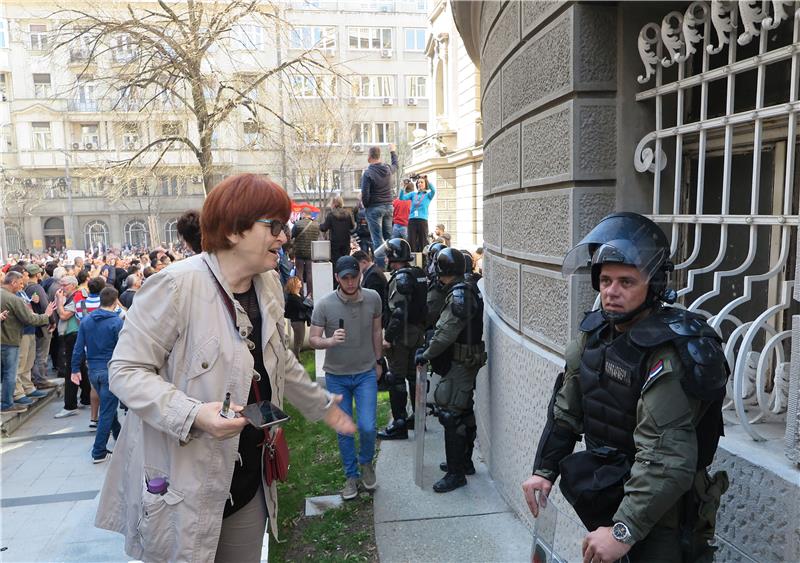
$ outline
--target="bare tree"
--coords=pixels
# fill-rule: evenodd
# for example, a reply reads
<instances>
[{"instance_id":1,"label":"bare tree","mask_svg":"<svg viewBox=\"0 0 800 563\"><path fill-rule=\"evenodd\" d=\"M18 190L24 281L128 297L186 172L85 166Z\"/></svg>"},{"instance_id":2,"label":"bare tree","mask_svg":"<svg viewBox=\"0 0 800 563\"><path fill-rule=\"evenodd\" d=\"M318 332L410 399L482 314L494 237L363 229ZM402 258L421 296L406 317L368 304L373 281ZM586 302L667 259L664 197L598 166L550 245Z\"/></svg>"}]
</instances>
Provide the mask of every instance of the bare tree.
<instances>
[{"instance_id":1,"label":"bare tree","mask_svg":"<svg viewBox=\"0 0 800 563\"><path fill-rule=\"evenodd\" d=\"M28 247L23 228L24 218L32 215L36 208L41 205L48 195L53 196L55 191L60 190L57 182L36 182L32 180L8 176L4 170L0 169L0 226L2 237L3 253L7 253L9 249L5 247L7 243L6 238L6 228L10 226L16 228L20 238L20 248L23 249Z\"/></svg>"},{"instance_id":2,"label":"bare tree","mask_svg":"<svg viewBox=\"0 0 800 563\"><path fill-rule=\"evenodd\" d=\"M177 148L189 149L198 163L206 195L213 186L215 135L226 121L250 119L260 129L273 131L276 136L283 127L295 128L282 111L282 89L298 77L312 77L317 73L338 74L317 48L305 49L282 59L280 46L292 28L283 17L280 3L263 0L228 0L224 2L158 0L146 3L106 1L83 8L63 7L52 16L60 21L54 49L67 53L71 61L80 61L82 65L75 88L88 87L103 96L106 109L156 113L167 109L176 118L155 131L128 157L111 164L118 167L143 166L156 167L169 157L168 151Z\"/></svg>"}]
</instances>

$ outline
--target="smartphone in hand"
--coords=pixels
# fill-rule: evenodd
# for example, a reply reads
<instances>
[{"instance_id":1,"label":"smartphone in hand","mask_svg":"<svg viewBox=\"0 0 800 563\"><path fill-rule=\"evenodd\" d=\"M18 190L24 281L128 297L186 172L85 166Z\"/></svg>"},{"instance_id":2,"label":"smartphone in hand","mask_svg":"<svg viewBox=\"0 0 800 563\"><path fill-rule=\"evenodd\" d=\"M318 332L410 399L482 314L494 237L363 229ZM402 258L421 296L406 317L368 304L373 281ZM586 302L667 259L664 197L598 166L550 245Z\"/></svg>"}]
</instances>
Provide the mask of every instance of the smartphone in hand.
<instances>
[{"instance_id":1,"label":"smartphone in hand","mask_svg":"<svg viewBox=\"0 0 800 563\"><path fill-rule=\"evenodd\" d=\"M251 424L258 428L266 428L280 424L289 420L291 418L285 412L269 401L264 400L255 403L249 404L241 411L242 416L246 417Z\"/></svg>"}]
</instances>

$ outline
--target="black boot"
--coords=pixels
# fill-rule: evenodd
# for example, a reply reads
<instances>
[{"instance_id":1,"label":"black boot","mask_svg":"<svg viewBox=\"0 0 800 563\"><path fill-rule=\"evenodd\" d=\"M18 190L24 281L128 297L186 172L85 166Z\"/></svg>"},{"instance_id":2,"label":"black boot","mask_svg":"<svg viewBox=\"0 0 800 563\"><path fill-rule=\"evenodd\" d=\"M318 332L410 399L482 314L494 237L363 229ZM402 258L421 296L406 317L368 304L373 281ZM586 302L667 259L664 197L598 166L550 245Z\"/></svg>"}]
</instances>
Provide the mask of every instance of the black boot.
<instances>
[{"instance_id":1,"label":"black boot","mask_svg":"<svg viewBox=\"0 0 800 563\"><path fill-rule=\"evenodd\" d=\"M408 439L408 429L406 423L406 419L402 418L393 420L385 429L377 433L377 438L381 440L403 440Z\"/></svg>"},{"instance_id":2,"label":"black boot","mask_svg":"<svg viewBox=\"0 0 800 563\"><path fill-rule=\"evenodd\" d=\"M433 485L433 490L438 493L448 492L466 485L467 481L465 476L464 465L464 460L466 445L466 436L457 432L455 428L449 427L445 427L445 445L448 471L445 476Z\"/></svg>"},{"instance_id":3,"label":"black boot","mask_svg":"<svg viewBox=\"0 0 800 563\"><path fill-rule=\"evenodd\" d=\"M470 476L475 474L476 470L471 458L469 458L465 463L464 471L465 475L470 475ZM446 472L448 471L448 466L446 461L440 463L439 467L441 471Z\"/></svg>"}]
</instances>

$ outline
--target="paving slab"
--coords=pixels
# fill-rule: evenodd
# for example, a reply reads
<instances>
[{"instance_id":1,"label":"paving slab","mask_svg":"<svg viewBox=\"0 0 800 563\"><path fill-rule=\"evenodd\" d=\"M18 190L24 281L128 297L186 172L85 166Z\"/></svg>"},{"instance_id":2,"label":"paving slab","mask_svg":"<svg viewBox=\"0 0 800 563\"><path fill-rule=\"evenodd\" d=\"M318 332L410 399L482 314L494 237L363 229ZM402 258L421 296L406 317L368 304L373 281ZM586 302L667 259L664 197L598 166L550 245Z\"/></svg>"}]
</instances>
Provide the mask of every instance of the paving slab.
<instances>
[{"instance_id":1,"label":"paving slab","mask_svg":"<svg viewBox=\"0 0 800 563\"><path fill-rule=\"evenodd\" d=\"M413 480L414 440L382 442L376 469L379 485L375 493L374 510L376 541L381 563L410 562L502 561L506 562L529 561L531 538L529 530L508 506L498 492L485 465L480 458L480 451L477 445L473 457L477 474L467 477L469 485L441 495L432 491L432 484L444 475L438 466L444 459L443 431L437 421L428 419L428 430L425 434L425 458L423 468L423 488L416 487Z\"/></svg>"}]
</instances>

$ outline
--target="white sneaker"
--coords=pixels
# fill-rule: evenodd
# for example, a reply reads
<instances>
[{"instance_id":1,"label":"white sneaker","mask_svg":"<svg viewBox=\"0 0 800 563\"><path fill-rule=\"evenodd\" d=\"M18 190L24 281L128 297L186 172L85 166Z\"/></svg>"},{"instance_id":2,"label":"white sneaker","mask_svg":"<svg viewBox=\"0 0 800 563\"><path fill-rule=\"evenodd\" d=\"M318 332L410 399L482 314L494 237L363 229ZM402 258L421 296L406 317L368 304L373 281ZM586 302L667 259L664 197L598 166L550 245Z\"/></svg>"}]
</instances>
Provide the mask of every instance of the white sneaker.
<instances>
[{"instance_id":1,"label":"white sneaker","mask_svg":"<svg viewBox=\"0 0 800 563\"><path fill-rule=\"evenodd\" d=\"M65 418L71 416L77 415L79 410L75 409L71 410L63 409L57 413L54 417L55 418Z\"/></svg>"}]
</instances>

